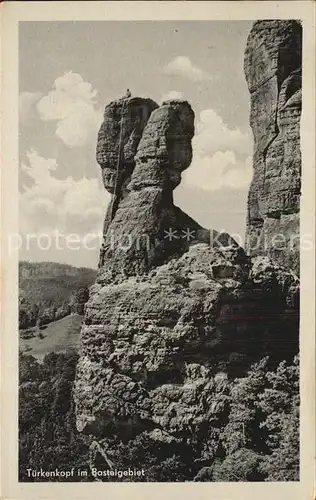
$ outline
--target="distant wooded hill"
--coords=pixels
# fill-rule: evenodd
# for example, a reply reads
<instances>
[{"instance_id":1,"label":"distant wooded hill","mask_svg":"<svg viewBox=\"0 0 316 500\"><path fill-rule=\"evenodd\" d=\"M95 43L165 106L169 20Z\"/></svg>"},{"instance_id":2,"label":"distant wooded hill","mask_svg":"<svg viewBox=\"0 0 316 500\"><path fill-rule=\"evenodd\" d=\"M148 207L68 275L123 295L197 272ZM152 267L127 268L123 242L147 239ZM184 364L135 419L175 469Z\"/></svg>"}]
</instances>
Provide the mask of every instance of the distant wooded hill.
<instances>
[{"instance_id":1,"label":"distant wooded hill","mask_svg":"<svg viewBox=\"0 0 316 500\"><path fill-rule=\"evenodd\" d=\"M34 263L22 261L19 264L19 325L20 329L27 329L32 327L44 325L62 318L71 313L83 314L83 308L88 296L88 290L95 280L96 274L96 270L85 268L77 268L69 265L51 262L44 262Z\"/></svg>"}]
</instances>

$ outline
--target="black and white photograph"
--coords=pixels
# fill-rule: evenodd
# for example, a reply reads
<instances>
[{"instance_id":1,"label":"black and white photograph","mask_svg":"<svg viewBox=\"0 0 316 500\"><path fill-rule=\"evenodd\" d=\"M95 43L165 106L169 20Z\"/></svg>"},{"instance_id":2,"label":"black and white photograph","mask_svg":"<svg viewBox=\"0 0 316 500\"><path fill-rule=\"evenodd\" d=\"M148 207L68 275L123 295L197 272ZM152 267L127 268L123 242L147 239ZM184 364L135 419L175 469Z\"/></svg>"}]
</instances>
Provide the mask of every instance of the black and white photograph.
<instances>
[{"instance_id":1,"label":"black and white photograph","mask_svg":"<svg viewBox=\"0 0 316 500\"><path fill-rule=\"evenodd\" d=\"M80 20L23 20L18 23L18 232L8 235L9 251L18 253L18 333L17 368L18 399L17 482L24 483L298 483L302 480L301 445L301 382L302 312L300 305L308 288L299 288L303 256L314 249L314 234L301 229L301 208L312 210L304 201L302 150L302 103L304 99L304 20L296 18L263 17L218 19Z\"/></svg>"}]
</instances>

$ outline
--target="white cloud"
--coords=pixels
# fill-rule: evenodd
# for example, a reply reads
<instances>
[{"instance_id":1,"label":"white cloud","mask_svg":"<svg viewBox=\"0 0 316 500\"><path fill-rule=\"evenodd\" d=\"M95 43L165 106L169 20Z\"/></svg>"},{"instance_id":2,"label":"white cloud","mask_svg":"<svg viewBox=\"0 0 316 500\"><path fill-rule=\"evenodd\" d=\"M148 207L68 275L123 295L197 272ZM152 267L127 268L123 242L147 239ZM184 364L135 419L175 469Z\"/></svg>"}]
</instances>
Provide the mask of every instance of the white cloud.
<instances>
[{"instance_id":1,"label":"white cloud","mask_svg":"<svg viewBox=\"0 0 316 500\"><path fill-rule=\"evenodd\" d=\"M210 78L210 75L208 73L197 66L195 66L187 56L178 56L165 66L164 71L167 74L171 75L180 76L186 78L195 82L202 81Z\"/></svg>"},{"instance_id":2,"label":"white cloud","mask_svg":"<svg viewBox=\"0 0 316 500\"><path fill-rule=\"evenodd\" d=\"M252 141L250 133L244 133L237 128L231 129L226 125L221 117L212 109L205 109L200 114L199 122L197 124L195 128L195 135L193 139L193 149L203 156L210 155L220 150L221 151L232 150L236 152L236 153L249 155L252 150Z\"/></svg>"},{"instance_id":3,"label":"white cloud","mask_svg":"<svg viewBox=\"0 0 316 500\"><path fill-rule=\"evenodd\" d=\"M251 181L253 173L252 161L252 157L248 156L242 163L242 161L236 162L235 166L229 170L225 173L225 185L233 189L238 189L243 188L249 185Z\"/></svg>"},{"instance_id":4,"label":"white cloud","mask_svg":"<svg viewBox=\"0 0 316 500\"><path fill-rule=\"evenodd\" d=\"M102 111L96 108L95 98L98 92L92 89L91 84L84 81L79 74L68 72L55 80L53 89L45 96L40 99L37 104L37 109L40 116L44 121L52 120L57 122L56 127L56 134L64 143L70 147L83 146L90 140L95 138L102 119Z\"/></svg>"},{"instance_id":5,"label":"white cloud","mask_svg":"<svg viewBox=\"0 0 316 500\"><path fill-rule=\"evenodd\" d=\"M208 191L213 191L226 188L235 189L239 189L243 188L249 184L252 176L251 157L247 157L244 161L238 161L233 151L229 151L223 152L219 151L211 156L195 156L193 160L192 164L184 174L184 181L190 185Z\"/></svg>"},{"instance_id":6,"label":"white cloud","mask_svg":"<svg viewBox=\"0 0 316 500\"><path fill-rule=\"evenodd\" d=\"M29 123L34 120L37 116L35 105L39 100L42 96L42 93L38 92L21 92L19 98L19 118L22 123L27 125Z\"/></svg>"},{"instance_id":7,"label":"white cloud","mask_svg":"<svg viewBox=\"0 0 316 500\"><path fill-rule=\"evenodd\" d=\"M70 176L65 179L58 179L53 174L58 167L56 160L43 158L35 150L27 152L27 164L22 164L21 169L34 181L30 187L25 187L20 196L20 230L21 234L30 233L37 233L42 230L49 233L54 229L67 232L77 232L82 233L100 230L110 196L96 178L89 179L85 178L77 180Z\"/></svg>"},{"instance_id":8,"label":"white cloud","mask_svg":"<svg viewBox=\"0 0 316 500\"><path fill-rule=\"evenodd\" d=\"M177 100L177 99L181 100L183 99L183 95L182 92L174 90L172 90L162 95L160 99L160 104L162 104L162 102L170 100Z\"/></svg>"},{"instance_id":9,"label":"white cloud","mask_svg":"<svg viewBox=\"0 0 316 500\"><path fill-rule=\"evenodd\" d=\"M193 154L193 159L192 164L183 174L184 182L189 185L209 191L213 191L227 188L236 190L244 188L248 186L252 177L252 141L249 134L241 132L238 128L234 129L230 129L224 122L222 118L212 109L206 109L200 113L200 118L195 128L196 134L192 140Z\"/></svg>"}]
</instances>

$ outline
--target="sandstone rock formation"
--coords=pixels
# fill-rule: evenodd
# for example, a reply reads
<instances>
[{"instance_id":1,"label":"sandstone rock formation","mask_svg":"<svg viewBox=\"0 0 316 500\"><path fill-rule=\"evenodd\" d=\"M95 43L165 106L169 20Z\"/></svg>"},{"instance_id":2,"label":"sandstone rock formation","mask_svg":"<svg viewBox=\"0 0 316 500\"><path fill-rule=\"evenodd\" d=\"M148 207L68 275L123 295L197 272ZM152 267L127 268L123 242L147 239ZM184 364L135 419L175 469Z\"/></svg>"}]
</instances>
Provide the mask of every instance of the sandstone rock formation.
<instances>
[{"instance_id":1,"label":"sandstone rock formation","mask_svg":"<svg viewBox=\"0 0 316 500\"><path fill-rule=\"evenodd\" d=\"M208 449L216 423L224 409L218 408L215 402L217 375L223 372L230 376L243 374L253 361L267 354L275 361L289 357L297 350L297 334L298 330L297 301L298 281L294 275L275 265L266 257L256 257L242 263L236 252L214 249L200 243L193 246L181 256L141 276L132 276L113 284L96 283L92 288L81 335L81 354L77 368L77 376L75 393L78 430L92 436L104 454L94 449L91 458L92 467L108 468L108 460L116 467L122 467L122 456L134 450L142 467L147 471L149 458L155 468L163 460L167 461L164 467L177 477L181 469L186 480L193 480L202 468L212 462L212 450ZM134 464L131 455L129 461L126 466Z\"/></svg>"},{"instance_id":2,"label":"sandstone rock formation","mask_svg":"<svg viewBox=\"0 0 316 500\"><path fill-rule=\"evenodd\" d=\"M251 98L251 112L250 121L254 138L254 155L253 159L254 171L248 199L247 238L247 249L250 255L264 254L283 265L289 266L299 274L299 216L301 165L300 142L301 88L302 28L297 21L272 20L255 22L248 38L244 67Z\"/></svg>"},{"instance_id":3,"label":"sandstone rock formation","mask_svg":"<svg viewBox=\"0 0 316 500\"><path fill-rule=\"evenodd\" d=\"M214 405L214 396L222 371L229 375L242 375L253 361L267 354L271 356L271 363L292 355L298 348L298 280L294 273L275 264L266 256L248 257L230 236L203 228L173 204L173 190L181 180L181 172L189 166L192 154L191 141L194 131L194 113L186 101L169 101L156 108L152 101L137 99L137 103L146 101L146 123L136 120L137 135L131 120L124 134L118 130L124 108L120 101L106 107L105 120L99 135L97 158L102 168L105 187L113 194L114 208L107 214L98 275L85 308L85 318L81 334L81 352L77 370L75 389L77 428L93 437L94 441L91 451L91 465L104 467L121 465L120 459L132 449L146 470L148 456L158 466L164 460L170 473L192 481L212 458L212 450L208 448L219 411ZM121 181L115 182L115 166L119 156ZM113 131L113 150L106 130ZM135 101L127 100L127 109L133 109ZM121 153L120 136L124 138Z\"/></svg>"},{"instance_id":4,"label":"sandstone rock formation","mask_svg":"<svg viewBox=\"0 0 316 500\"><path fill-rule=\"evenodd\" d=\"M114 284L95 284L92 288L81 336L82 350L77 376L77 406L78 428L105 437L112 425L125 427L128 421L133 422L133 428L125 431L138 433L151 422L151 428L162 428L172 437L176 429L191 424L197 410L185 401L194 389L195 378L207 385L210 377L218 372L239 373L255 359L268 354L278 358L293 354L297 340L296 298L298 283L294 275L272 264L268 257L256 257L245 263L240 263L237 253L228 252L211 249L205 244L196 244L182 255L142 276L133 276Z\"/></svg>"},{"instance_id":5,"label":"sandstone rock formation","mask_svg":"<svg viewBox=\"0 0 316 500\"><path fill-rule=\"evenodd\" d=\"M113 193L113 200L118 202L112 212L107 215L104 230L104 239L100 260L100 274L103 280L117 280L120 275L128 276L147 272L154 266L166 262L172 257L182 255L192 243L200 241L208 243L212 240L215 244L230 243L237 248L237 244L228 235L204 229L190 217L173 204L173 190L181 181L181 172L189 166L192 158L191 140L194 133L194 114L189 104L185 101L167 101L152 112L143 129L142 137L137 143L129 138L135 136L132 124L128 121L128 129L122 135L123 139L122 154L120 171L124 177L118 193L114 193L114 175L112 165L116 165L117 156L108 154L107 150L111 149L110 143L105 140L103 135L105 130L116 130L121 119L122 105L115 102L106 108L106 119L100 130L97 151L97 158L102 168L106 188ZM114 139L114 151L117 151L120 135L118 131ZM134 99L127 101L126 109L134 109ZM108 113L113 107L116 111L115 116ZM147 104L149 100L137 99L137 103L143 102ZM124 145L133 143L133 150ZM110 162L104 161L109 157Z\"/></svg>"},{"instance_id":6,"label":"sandstone rock formation","mask_svg":"<svg viewBox=\"0 0 316 500\"><path fill-rule=\"evenodd\" d=\"M123 171L126 178L130 175L134 167L134 157L145 126L152 111L158 107L156 103L150 99L134 98L112 101L105 109L104 114L104 119L99 131L98 137L96 157L102 169L102 174L105 188L113 194L116 170L120 158L119 168L121 176ZM121 120L123 120L123 127L121 128Z\"/></svg>"},{"instance_id":7,"label":"sandstone rock formation","mask_svg":"<svg viewBox=\"0 0 316 500\"><path fill-rule=\"evenodd\" d=\"M112 200L107 212L104 223L104 233L106 233L107 227L112 218L119 202L118 195L122 196L135 165L134 160L135 154L145 126L151 113L158 105L150 99L135 98L115 100L105 107L104 118L98 134L96 157L97 161L101 167L104 186L112 195ZM101 251L100 261L102 258L102 253Z\"/></svg>"}]
</instances>

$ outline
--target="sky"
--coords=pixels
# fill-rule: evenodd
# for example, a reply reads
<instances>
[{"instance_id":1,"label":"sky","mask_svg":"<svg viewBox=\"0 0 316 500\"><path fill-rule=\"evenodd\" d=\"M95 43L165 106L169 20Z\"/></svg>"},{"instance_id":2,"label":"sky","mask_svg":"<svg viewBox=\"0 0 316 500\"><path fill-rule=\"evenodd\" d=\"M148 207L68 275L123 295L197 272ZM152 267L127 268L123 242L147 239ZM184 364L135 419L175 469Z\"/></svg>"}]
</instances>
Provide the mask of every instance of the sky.
<instances>
[{"instance_id":1,"label":"sky","mask_svg":"<svg viewBox=\"0 0 316 500\"><path fill-rule=\"evenodd\" d=\"M97 267L100 239L90 237L91 233L100 234L106 209L110 197L101 184L101 170L95 159L96 139L105 105L123 95L129 87L133 96L150 97L159 103L168 98L187 99L195 112L195 135L193 139L193 159L191 165L182 175L182 182L174 192L175 204L205 227L224 230L242 240L245 232L247 194L252 175L252 158L253 142L249 122L249 95L243 71L244 52L252 21L142 21L45 22L20 22L19 39L19 150L20 155L19 188L20 192L19 229L21 237L20 259L34 261L58 261L78 266Z\"/></svg>"}]
</instances>

